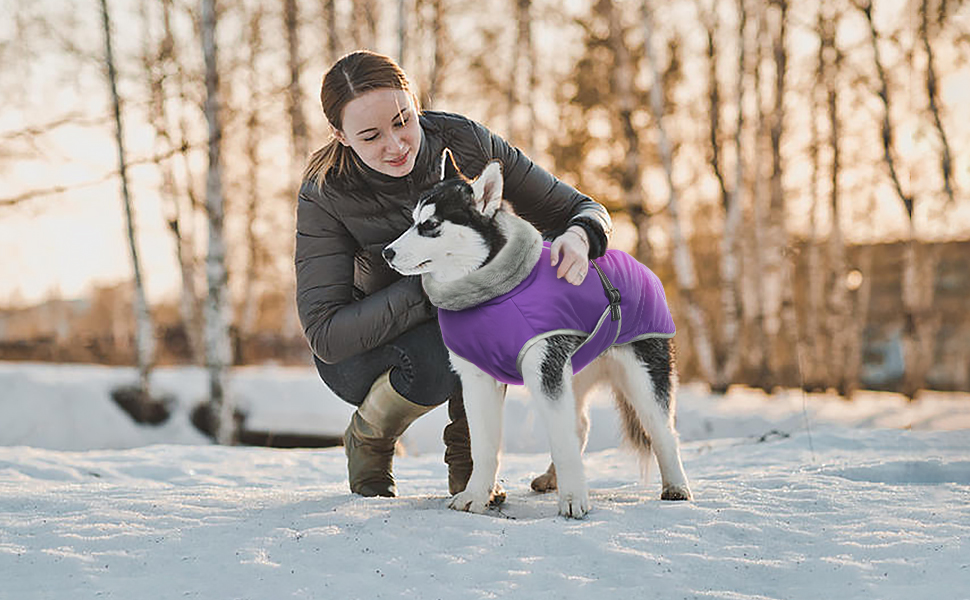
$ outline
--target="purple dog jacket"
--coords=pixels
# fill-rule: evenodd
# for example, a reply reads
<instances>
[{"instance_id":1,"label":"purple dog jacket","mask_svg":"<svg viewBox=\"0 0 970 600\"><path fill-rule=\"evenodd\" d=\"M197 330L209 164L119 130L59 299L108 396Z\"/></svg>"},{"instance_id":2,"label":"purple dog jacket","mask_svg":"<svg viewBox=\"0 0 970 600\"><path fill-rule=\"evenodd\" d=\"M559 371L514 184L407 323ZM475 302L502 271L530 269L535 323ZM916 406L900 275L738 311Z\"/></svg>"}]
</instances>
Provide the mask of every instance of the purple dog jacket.
<instances>
[{"instance_id":1,"label":"purple dog jacket","mask_svg":"<svg viewBox=\"0 0 970 600\"><path fill-rule=\"evenodd\" d=\"M541 257L525 280L508 292L471 308L454 311L439 308L439 323L445 344L451 351L474 364L502 383L522 385L521 360L532 345L551 335L562 334L580 335L588 338L571 356L573 372L577 373L612 346L650 337L673 338L675 328L660 280L652 271L621 250L608 250L604 256L595 260L610 281L620 292L619 319L612 320L609 302L600 279L591 270L581 285L576 286L556 277L557 267L550 266L550 245L547 241L543 246Z\"/></svg>"}]
</instances>

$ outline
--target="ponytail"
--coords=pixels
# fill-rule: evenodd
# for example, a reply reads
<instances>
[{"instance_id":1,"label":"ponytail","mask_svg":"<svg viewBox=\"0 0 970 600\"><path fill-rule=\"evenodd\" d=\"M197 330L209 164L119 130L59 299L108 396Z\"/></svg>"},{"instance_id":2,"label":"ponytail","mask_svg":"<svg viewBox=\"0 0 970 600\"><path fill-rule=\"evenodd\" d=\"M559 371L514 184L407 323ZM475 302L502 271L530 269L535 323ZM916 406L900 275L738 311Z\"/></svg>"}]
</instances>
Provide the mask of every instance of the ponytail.
<instances>
[{"instance_id":1,"label":"ponytail","mask_svg":"<svg viewBox=\"0 0 970 600\"><path fill-rule=\"evenodd\" d=\"M313 153L303 174L303 179L314 183L318 188L322 188L327 178L332 173L338 176L345 174L353 161L353 152L349 147L345 146L336 139L333 139L323 147Z\"/></svg>"}]
</instances>

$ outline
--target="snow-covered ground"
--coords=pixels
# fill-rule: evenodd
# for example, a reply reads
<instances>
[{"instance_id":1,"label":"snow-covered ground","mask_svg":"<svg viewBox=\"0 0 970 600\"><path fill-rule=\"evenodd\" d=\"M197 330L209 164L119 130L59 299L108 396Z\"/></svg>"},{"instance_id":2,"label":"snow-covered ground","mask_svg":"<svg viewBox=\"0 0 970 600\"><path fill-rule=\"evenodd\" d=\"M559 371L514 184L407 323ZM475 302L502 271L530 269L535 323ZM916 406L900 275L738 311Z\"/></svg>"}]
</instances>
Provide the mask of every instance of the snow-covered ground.
<instances>
[{"instance_id":1,"label":"snow-covered ground","mask_svg":"<svg viewBox=\"0 0 970 600\"><path fill-rule=\"evenodd\" d=\"M593 399L591 439L586 464L594 508L586 520L558 518L554 496L529 492L528 481L548 464L545 435L522 392L513 391L506 405L506 444L501 475L510 497L502 508L482 517L449 511L440 433L447 417L441 408L420 419L406 435L407 456L396 458L399 499L365 499L348 494L343 450L282 450L213 447L190 426L187 414L205 393L205 373L196 369L159 369L155 385L179 400L171 419L161 427L136 426L109 398L108 389L135 377L131 369L0 363L0 599L168 598L243 599L465 598L852 599L969 599L970 588L970 396L950 394L928 395L915 404L884 394L868 394L854 401L792 392L771 397L743 388L717 399L695 385L680 389L679 421L685 466L696 498L690 503L660 503L658 481L638 484L636 462L617 447L616 421L605 394ZM232 387L253 428L310 433L341 433L351 410L329 394L311 370L264 367L235 370Z\"/></svg>"}]
</instances>

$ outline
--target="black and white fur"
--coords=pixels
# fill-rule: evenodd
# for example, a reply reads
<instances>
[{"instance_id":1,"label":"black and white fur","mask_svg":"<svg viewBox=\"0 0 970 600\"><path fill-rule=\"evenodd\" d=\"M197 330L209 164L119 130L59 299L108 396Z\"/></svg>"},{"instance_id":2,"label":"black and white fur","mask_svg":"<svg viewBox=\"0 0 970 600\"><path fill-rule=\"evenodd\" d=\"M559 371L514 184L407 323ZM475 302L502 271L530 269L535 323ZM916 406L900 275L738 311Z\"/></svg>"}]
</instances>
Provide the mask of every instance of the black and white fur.
<instances>
[{"instance_id":1,"label":"black and white fur","mask_svg":"<svg viewBox=\"0 0 970 600\"><path fill-rule=\"evenodd\" d=\"M603 383L612 386L624 426L624 436L637 453L644 476L655 454L661 472L663 500L689 500L691 495L680 457L678 436L674 428L676 376L673 345L670 339L653 338L613 347L574 377L569 357L584 339L574 335L555 335L533 345L522 361L523 380L547 426L553 459L548 471L533 482L533 488L542 491L559 488L559 514L580 519L591 509L582 458L589 427L585 397L592 387ZM434 305L452 309L458 297L460 306L493 298L512 288L535 263L523 240L537 237L519 234L530 224L502 209L502 176L499 162L490 162L476 180L466 180L458 173L447 150L443 159L442 181L423 194L413 212L413 226L385 248L384 255L390 266L405 275L421 274L426 291ZM502 407L507 387L468 361L449 351L452 366L462 380L465 407L470 430L473 470L466 489L452 497L450 508L482 514L491 502L497 476L502 435Z\"/></svg>"}]
</instances>

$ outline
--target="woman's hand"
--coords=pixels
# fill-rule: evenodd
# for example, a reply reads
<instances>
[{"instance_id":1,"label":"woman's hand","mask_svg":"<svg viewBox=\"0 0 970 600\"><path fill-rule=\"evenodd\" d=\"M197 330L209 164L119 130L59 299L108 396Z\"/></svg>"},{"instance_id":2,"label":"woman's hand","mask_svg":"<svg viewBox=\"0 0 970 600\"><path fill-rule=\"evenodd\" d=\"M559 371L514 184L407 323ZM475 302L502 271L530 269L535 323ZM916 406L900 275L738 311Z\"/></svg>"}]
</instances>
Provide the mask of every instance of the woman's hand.
<instances>
[{"instance_id":1,"label":"woman's hand","mask_svg":"<svg viewBox=\"0 0 970 600\"><path fill-rule=\"evenodd\" d=\"M573 285L580 285L586 277L589 266L589 243L586 232L581 226L571 226L561 235L554 240L551 245L551 266L559 265L557 272L557 278L564 278Z\"/></svg>"}]
</instances>

